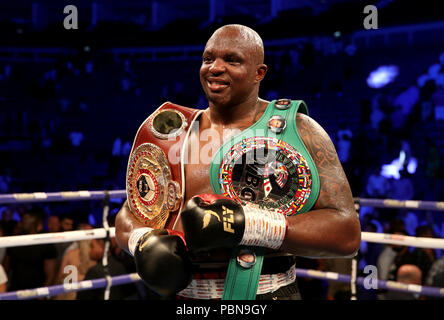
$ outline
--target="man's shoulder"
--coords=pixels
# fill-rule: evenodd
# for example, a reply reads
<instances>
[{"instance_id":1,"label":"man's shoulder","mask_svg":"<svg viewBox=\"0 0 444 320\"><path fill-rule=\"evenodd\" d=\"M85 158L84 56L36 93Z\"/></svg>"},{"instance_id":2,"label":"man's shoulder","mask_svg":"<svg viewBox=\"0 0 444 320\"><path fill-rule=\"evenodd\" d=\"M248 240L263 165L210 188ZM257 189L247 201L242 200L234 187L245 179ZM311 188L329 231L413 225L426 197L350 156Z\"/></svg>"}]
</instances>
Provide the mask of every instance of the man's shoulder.
<instances>
[{"instance_id":1,"label":"man's shoulder","mask_svg":"<svg viewBox=\"0 0 444 320\"><path fill-rule=\"evenodd\" d=\"M331 141L330 137L324 128L315 120L308 115L303 113L296 113L296 124L298 132L303 140L307 143L307 140L311 140L319 142L322 141Z\"/></svg>"},{"instance_id":2,"label":"man's shoulder","mask_svg":"<svg viewBox=\"0 0 444 320\"><path fill-rule=\"evenodd\" d=\"M310 121L310 120L314 121L314 119L313 119L308 115L304 113L299 112L297 113L296 114L296 120L299 121Z\"/></svg>"},{"instance_id":3,"label":"man's shoulder","mask_svg":"<svg viewBox=\"0 0 444 320\"><path fill-rule=\"evenodd\" d=\"M157 114L162 111L167 110L172 110L185 113L194 113L199 111L202 109L193 107L185 106L168 101L166 101L159 106L149 115L147 119Z\"/></svg>"},{"instance_id":4,"label":"man's shoulder","mask_svg":"<svg viewBox=\"0 0 444 320\"><path fill-rule=\"evenodd\" d=\"M200 111L203 109L189 107L181 105L168 101L163 103L156 109L150 114L148 116L142 123L139 128L139 131L144 125L148 125L152 126L153 122L158 118L162 122L170 120L181 123L185 122L185 124L192 121L190 120Z\"/></svg>"}]
</instances>

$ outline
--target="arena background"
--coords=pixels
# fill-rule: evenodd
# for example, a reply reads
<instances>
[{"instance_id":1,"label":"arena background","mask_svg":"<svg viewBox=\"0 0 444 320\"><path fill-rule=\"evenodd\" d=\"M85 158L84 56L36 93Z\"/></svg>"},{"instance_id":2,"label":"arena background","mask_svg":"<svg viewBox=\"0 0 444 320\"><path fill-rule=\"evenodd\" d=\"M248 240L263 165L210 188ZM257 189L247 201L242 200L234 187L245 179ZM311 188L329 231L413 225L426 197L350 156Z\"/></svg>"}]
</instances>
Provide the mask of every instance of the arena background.
<instances>
[{"instance_id":1,"label":"arena background","mask_svg":"<svg viewBox=\"0 0 444 320\"><path fill-rule=\"evenodd\" d=\"M207 39L216 28L227 23L239 23L252 27L263 37L265 48L265 62L270 69L261 86L260 96L268 100L282 98L302 99L307 103L311 116L323 126L334 142L352 188L354 197L408 200L444 201L444 174L442 157L444 152L444 14L436 1L333 1L237 0L179 1L35 1L18 0L0 5L0 193L45 192L84 190L116 190L125 188L126 165L133 138L141 122L164 101L203 109L207 107L198 76L202 50ZM102 206L100 200L68 203L49 203L34 205L1 205L0 210L4 236L14 234L14 221L19 224L22 213L38 205L48 216L69 214L74 220L74 228L84 221L95 227L101 225ZM387 231L393 218L404 220L408 234L414 236L418 226L425 225L432 227L435 237L444 237L443 214L426 211L393 210L364 208L361 212L362 230ZM377 29L364 29L364 7L374 4L378 9ZM64 29L65 9L66 5L75 5L78 11L78 29ZM317 287L312 285L305 293L306 298L326 298L326 284L320 280ZM321 269L320 263L315 260L299 264ZM123 200L112 203L111 214L116 214ZM360 266L377 262L374 257L363 261Z\"/></svg>"}]
</instances>

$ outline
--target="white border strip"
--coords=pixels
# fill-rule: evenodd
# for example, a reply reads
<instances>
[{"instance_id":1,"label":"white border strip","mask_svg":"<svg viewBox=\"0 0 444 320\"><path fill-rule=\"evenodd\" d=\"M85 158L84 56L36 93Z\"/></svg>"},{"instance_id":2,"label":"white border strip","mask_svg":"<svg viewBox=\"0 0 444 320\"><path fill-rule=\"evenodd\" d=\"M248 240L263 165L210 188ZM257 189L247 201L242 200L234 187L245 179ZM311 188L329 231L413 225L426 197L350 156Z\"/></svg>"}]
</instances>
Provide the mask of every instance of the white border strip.
<instances>
[{"instance_id":1,"label":"white border strip","mask_svg":"<svg viewBox=\"0 0 444 320\"><path fill-rule=\"evenodd\" d=\"M424 248L444 249L444 239L431 238L419 237L406 236L394 234L377 233L365 232L361 232L361 240L364 241L378 243L391 244L409 246Z\"/></svg>"},{"instance_id":2,"label":"white border strip","mask_svg":"<svg viewBox=\"0 0 444 320\"><path fill-rule=\"evenodd\" d=\"M106 237L106 228L99 228L97 229L83 230L64 232L27 235L0 237L0 248L53 243L58 243L94 239L102 239ZM361 234L361 240L369 242L379 243L400 245L424 248L444 249L444 239L405 236L399 235L379 233L363 232ZM115 237L115 228L109 228L110 233L110 237Z\"/></svg>"},{"instance_id":3,"label":"white border strip","mask_svg":"<svg viewBox=\"0 0 444 320\"><path fill-rule=\"evenodd\" d=\"M43 244L69 242L74 241L96 239L101 239L106 238L106 228L100 228L94 229L73 231L53 233L36 234L4 237L0 237L0 248L7 247L12 247ZM109 228L110 237L115 237L115 228Z\"/></svg>"}]
</instances>

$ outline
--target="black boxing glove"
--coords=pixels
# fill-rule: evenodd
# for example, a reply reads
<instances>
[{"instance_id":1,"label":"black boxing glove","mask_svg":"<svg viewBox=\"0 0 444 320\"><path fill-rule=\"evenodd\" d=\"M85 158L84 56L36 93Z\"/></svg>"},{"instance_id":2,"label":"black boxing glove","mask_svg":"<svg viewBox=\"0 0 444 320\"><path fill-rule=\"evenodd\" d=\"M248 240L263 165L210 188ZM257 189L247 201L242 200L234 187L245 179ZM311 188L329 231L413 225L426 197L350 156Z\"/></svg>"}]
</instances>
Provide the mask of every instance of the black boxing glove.
<instances>
[{"instance_id":1,"label":"black boxing glove","mask_svg":"<svg viewBox=\"0 0 444 320\"><path fill-rule=\"evenodd\" d=\"M164 297L171 296L184 289L188 286L192 279L192 266L186 246L182 236L179 232L163 229L140 228L133 231L130 236L129 245L130 250L134 257L137 272L151 290ZM134 241L136 244L134 248Z\"/></svg>"},{"instance_id":2,"label":"black boxing glove","mask_svg":"<svg viewBox=\"0 0 444 320\"><path fill-rule=\"evenodd\" d=\"M274 249L279 249L283 243L288 225L286 217L279 213L242 205L231 199L220 195L210 194L202 194L194 197L189 200L184 210L181 214L181 219L185 235L185 239L191 252L196 253L222 247L232 247L237 245L258 246Z\"/></svg>"}]
</instances>

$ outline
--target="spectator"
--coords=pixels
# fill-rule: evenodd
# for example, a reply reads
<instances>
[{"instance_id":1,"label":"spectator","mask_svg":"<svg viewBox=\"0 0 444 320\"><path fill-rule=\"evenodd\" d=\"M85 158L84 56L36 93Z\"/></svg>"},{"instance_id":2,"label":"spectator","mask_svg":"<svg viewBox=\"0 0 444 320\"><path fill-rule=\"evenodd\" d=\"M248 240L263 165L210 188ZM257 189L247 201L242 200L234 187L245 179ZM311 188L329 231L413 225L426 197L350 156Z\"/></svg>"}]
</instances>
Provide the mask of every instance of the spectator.
<instances>
[{"instance_id":1,"label":"spectator","mask_svg":"<svg viewBox=\"0 0 444 320\"><path fill-rule=\"evenodd\" d=\"M9 290L13 291L18 290L34 288L52 285L56 274L57 262L57 252L53 243L43 245L12 247L7 249L4 266L10 276L9 281ZM29 211L25 212L19 225L19 233L24 235L27 234L37 234L43 231L44 213L39 208L34 208Z\"/></svg>"},{"instance_id":2,"label":"spectator","mask_svg":"<svg viewBox=\"0 0 444 320\"><path fill-rule=\"evenodd\" d=\"M406 230L408 234L415 234L418 226L418 218L416 213L414 212L408 211L401 214L402 219L405 221L406 226ZM405 211L407 210L402 210Z\"/></svg>"},{"instance_id":3,"label":"spectator","mask_svg":"<svg viewBox=\"0 0 444 320\"><path fill-rule=\"evenodd\" d=\"M413 199L414 193L414 188L412 180L409 173L405 170L399 171L400 177L399 179L391 179L391 187L388 196L390 199L403 200L409 200Z\"/></svg>"},{"instance_id":4,"label":"spectator","mask_svg":"<svg viewBox=\"0 0 444 320\"><path fill-rule=\"evenodd\" d=\"M125 274L136 272L134 261L128 254L123 251L117 243L114 237L110 239L110 246L108 258L108 264L107 269L110 276ZM105 277L105 269L103 266L102 260L104 252L104 239L99 239L97 240L91 240L89 254L91 260L95 263L86 273L84 280L88 280L92 279ZM144 284L140 283L133 283L135 284L130 284L111 288L110 295L110 300L121 299L130 300L145 296L149 293L151 299L156 299L160 298L154 293L148 292ZM97 290L92 290L79 292L77 296L77 300L104 300L104 290L99 289ZM108 223L110 227L114 227L116 214L108 216Z\"/></svg>"},{"instance_id":5,"label":"spectator","mask_svg":"<svg viewBox=\"0 0 444 320\"><path fill-rule=\"evenodd\" d=\"M426 276L425 283L426 286L431 286L435 287L444 288L444 256L434 262ZM428 297L429 301L430 300L438 299L438 298L432 297ZM440 298L439 299L443 299L444 298Z\"/></svg>"},{"instance_id":6,"label":"spectator","mask_svg":"<svg viewBox=\"0 0 444 320\"><path fill-rule=\"evenodd\" d=\"M52 233L55 232L60 232L61 230L61 223L59 217L56 215L50 215L47 220L47 226L48 232Z\"/></svg>"},{"instance_id":7,"label":"spectator","mask_svg":"<svg viewBox=\"0 0 444 320\"><path fill-rule=\"evenodd\" d=\"M362 265L360 266L365 269L365 265L377 265L378 256L381 254L382 249L382 245L379 243L361 241L361 248L359 252L361 256ZM362 226L362 232L370 232L374 233L378 232L376 224L372 221L363 225Z\"/></svg>"},{"instance_id":8,"label":"spectator","mask_svg":"<svg viewBox=\"0 0 444 320\"><path fill-rule=\"evenodd\" d=\"M62 232L72 231L73 230L74 222L73 218L69 215L62 215L61 220L60 218Z\"/></svg>"},{"instance_id":9,"label":"spectator","mask_svg":"<svg viewBox=\"0 0 444 320\"><path fill-rule=\"evenodd\" d=\"M102 259L104 252L104 247L105 243L103 239L92 239L90 242L90 259L97 263L87 271L84 280L88 280L106 277L106 271L103 265ZM110 288L110 300L120 300L135 299L137 296L137 290L135 284L126 284L128 285L114 286ZM108 262L107 269L110 276L115 276L124 274L128 274L124 264L116 257L116 245L110 247L110 252L108 258ZM103 300L105 291L104 289L93 289L95 290L90 290L78 292L77 296L77 300Z\"/></svg>"},{"instance_id":10,"label":"spectator","mask_svg":"<svg viewBox=\"0 0 444 320\"><path fill-rule=\"evenodd\" d=\"M60 267L64 257L66 250L73 242L60 242L62 243L58 243L54 244L57 254L57 264L55 276L57 273L57 269L58 271ZM61 215L60 220L60 227L59 231L61 232L65 232L72 231L73 229L73 222L74 224L73 218L69 215Z\"/></svg>"},{"instance_id":11,"label":"spectator","mask_svg":"<svg viewBox=\"0 0 444 320\"><path fill-rule=\"evenodd\" d=\"M9 186L12 180L10 176L7 174L1 174L0 177L0 193L7 193L9 189Z\"/></svg>"},{"instance_id":12,"label":"spectator","mask_svg":"<svg viewBox=\"0 0 444 320\"><path fill-rule=\"evenodd\" d=\"M125 157L129 157L128 156L130 153L132 146L132 145L129 141L125 141L123 144L121 151L121 155Z\"/></svg>"},{"instance_id":13,"label":"spectator","mask_svg":"<svg viewBox=\"0 0 444 320\"><path fill-rule=\"evenodd\" d=\"M330 300L350 300L351 294L350 288L350 284L346 283L329 280L328 282L327 299ZM324 270L329 272L333 272L341 274L351 274L352 259L325 259L324 266Z\"/></svg>"},{"instance_id":14,"label":"spectator","mask_svg":"<svg viewBox=\"0 0 444 320\"><path fill-rule=\"evenodd\" d=\"M65 268L68 266L72 266L76 267L77 279L72 279L78 281L83 281L88 270L93 267L96 263L96 261L91 260L89 254L91 242L90 240L83 240L75 243L76 246L68 249L60 266L58 274L56 283L63 284L67 274ZM53 300L76 300L77 292L71 292L56 296Z\"/></svg>"},{"instance_id":15,"label":"spectator","mask_svg":"<svg viewBox=\"0 0 444 320\"><path fill-rule=\"evenodd\" d=\"M417 266L421 271L423 275L427 275L432 265L436 260L436 253L434 249L426 248L421 248L417 247L412 251L411 256L411 263ZM430 226L426 225L416 228L416 237L421 237L432 238L434 237L433 230ZM423 279L424 281L427 279Z\"/></svg>"},{"instance_id":16,"label":"spectator","mask_svg":"<svg viewBox=\"0 0 444 320\"><path fill-rule=\"evenodd\" d=\"M297 277L298 287L302 300L324 300L326 297L325 286L326 282L323 280L313 278L309 278ZM320 270L324 269L323 264L325 260L317 259L313 259L302 257L296 257L296 265L300 268L305 269Z\"/></svg>"},{"instance_id":17,"label":"spectator","mask_svg":"<svg viewBox=\"0 0 444 320\"><path fill-rule=\"evenodd\" d=\"M75 147L79 147L84 139L84 136L82 132L77 131L73 131L71 132L70 132L69 136L71 143L72 146Z\"/></svg>"},{"instance_id":18,"label":"spectator","mask_svg":"<svg viewBox=\"0 0 444 320\"><path fill-rule=\"evenodd\" d=\"M66 266L75 266L77 273L77 281L83 281L84 278L87 271L97 263L90 259L89 250L90 252L90 240L83 240L74 242L66 249L59 267L58 272L56 279L56 284L63 284L66 276L65 270ZM57 300L75 300L78 292L71 292L56 296L54 299ZM82 223L77 226L77 230L83 230L92 229L91 225L84 223Z\"/></svg>"},{"instance_id":19,"label":"spectator","mask_svg":"<svg viewBox=\"0 0 444 320\"><path fill-rule=\"evenodd\" d=\"M0 263L0 293L2 293L6 292L7 288L7 283L8 279L4 269L2 265Z\"/></svg>"},{"instance_id":20,"label":"spectator","mask_svg":"<svg viewBox=\"0 0 444 320\"><path fill-rule=\"evenodd\" d=\"M382 280L395 280L397 269L398 271L399 266L403 264L408 261L410 256L409 249L407 246L397 245L390 244L385 247L379 256L377 260L378 274L378 278ZM405 229L405 223L401 220L397 219L393 219L390 223L390 227L388 231L389 234L408 235Z\"/></svg>"},{"instance_id":21,"label":"spectator","mask_svg":"<svg viewBox=\"0 0 444 320\"><path fill-rule=\"evenodd\" d=\"M370 120L372 129L376 131L378 131L380 126L380 123L384 118L385 120L386 116L382 109L381 105L382 95L375 95L375 96L372 100L371 106L372 110L370 116Z\"/></svg>"},{"instance_id":22,"label":"spectator","mask_svg":"<svg viewBox=\"0 0 444 320\"><path fill-rule=\"evenodd\" d=\"M430 180L434 180L438 177L440 176L441 170L441 157L439 153L439 150L437 146L433 144L428 149L426 167L426 177Z\"/></svg>"},{"instance_id":23,"label":"spectator","mask_svg":"<svg viewBox=\"0 0 444 320\"><path fill-rule=\"evenodd\" d=\"M371 168L371 172L368 178L366 187L366 191L367 195L371 198L383 198L381 199L387 198L390 190L390 184L387 178L381 175L381 168L379 165L373 164Z\"/></svg>"},{"instance_id":24,"label":"spectator","mask_svg":"<svg viewBox=\"0 0 444 320\"><path fill-rule=\"evenodd\" d=\"M112 149L112 156L115 157L120 157L121 153L122 143L122 141L120 137L117 137L114 141Z\"/></svg>"},{"instance_id":25,"label":"spectator","mask_svg":"<svg viewBox=\"0 0 444 320\"><path fill-rule=\"evenodd\" d=\"M338 148L338 155L340 160L343 165L345 165L348 163L350 156L350 151L353 134L351 130L347 127L345 123L341 123L339 129L337 133L338 140L337 144Z\"/></svg>"},{"instance_id":26,"label":"spectator","mask_svg":"<svg viewBox=\"0 0 444 320\"><path fill-rule=\"evenodd\" d=\"M410 114L414 106L417 102L419 98L419 91L416 85L412 85L400 94L399 94L397 98L395 99L394 104L395 107L399 106L401 109L402 117L407 118Z\"/></svg>"},{"instance_id":27,"label":"spectator","mask_svg":"<svg viewBox=\"0 0 444 320\"><path fill-rule=\"evenodd\" d=\"M417 266L409 264L403 264L398 270L396 276L396 281L402 283L413 285L421 285L422 281L422 272ZM419 294L410 293L410 292L389 291L389 292L385 294L385 300L415 300L419 299Z\"/></svg>"},{"instance_id":28,"label":"spectator","mask_svg":"<svg viewBox=\"0 0 444 320\"><path fill-rule=\"evenodd\" d=\"M6 207L0 208L0 214L1 218L0 222L2 226L2 232L3 236L11 236L16 234L16 231L20 217L17 211L16 212L12 206L8 206Z\"/></svg>"},{"instance_id":29,"label":"spectator","mask_svg":"<svg viewBox=\"0 0 444 320\"><path fill-rule=\"evenodd\" d=\"M0 248L0 266L3 262L3 260L5 256L6 252L6 248ZM0 221L0 238L4 236L3 227L2 221Z\"/></svg>"}]
</instances>

